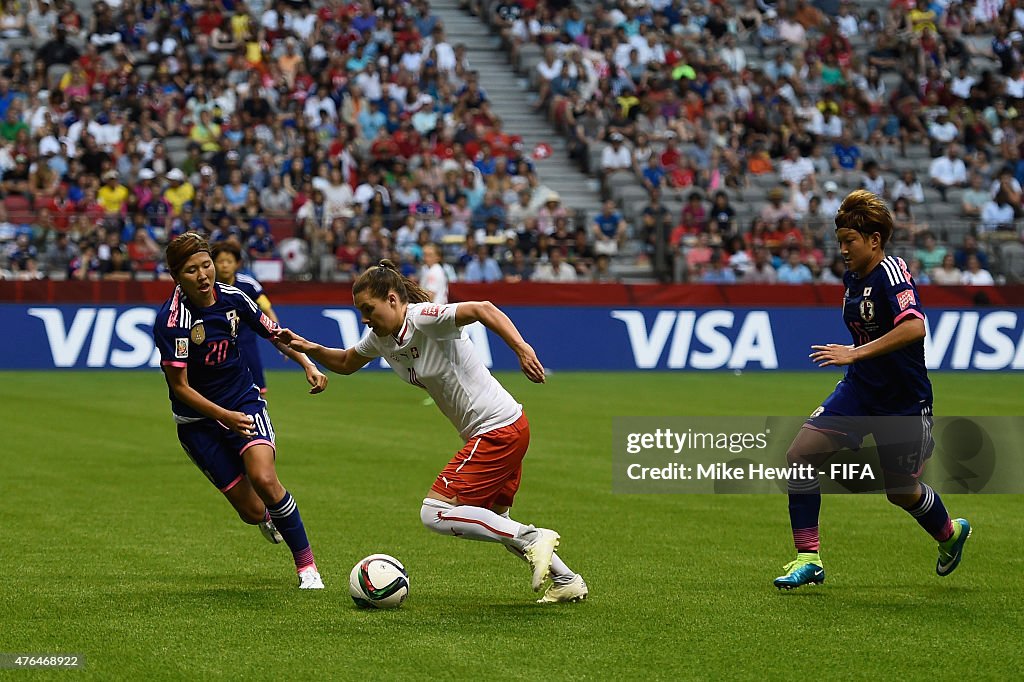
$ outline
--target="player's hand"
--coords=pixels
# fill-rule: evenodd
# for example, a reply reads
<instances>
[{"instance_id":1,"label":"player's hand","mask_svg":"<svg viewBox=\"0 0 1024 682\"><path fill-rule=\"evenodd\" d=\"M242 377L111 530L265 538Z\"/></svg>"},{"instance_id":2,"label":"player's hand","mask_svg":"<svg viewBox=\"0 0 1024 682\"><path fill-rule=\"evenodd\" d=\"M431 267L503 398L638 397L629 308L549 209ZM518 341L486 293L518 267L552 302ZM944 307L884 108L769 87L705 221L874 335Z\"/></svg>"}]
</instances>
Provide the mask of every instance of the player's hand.
<instances>
[{"instance_id":1,"label":"player's hand","mask_svg":"<svg viewBox=\"0 0 1024 682\"><path fill-rule=\"evenodd\" d=\"M522 348L517 351L522 371L533 383L545 383L545 371L534 350L529 344L524 344Z\"/></svg>"},{"instance_id":2,"label":"player's hand","mask_svg":"<svg viewBox=\"0 0 1024 682\"><path fill-rule=\"evenodd\" d=\"M312 350L317 345L286 328L281 328L273 336L273 340L289 347L297 352L306 353Z\"/></svg>"},{"instance_id":3,"label":"player's hand","mask_svg":"<svg viewBox=\"0 0 1024 682\"><path fill-rule=\"evenodd\" d=\"M309 392L311 394L317 394L323 392L326 388L328 381L328 377L322 373L314 366L311 366L305 369L307 381L312 387Z\"/></svg>"},{"instance_id":4,"label":"player's hand","mask_svg":"<svg viewBox=\"0 0 1024 682\"><path fill-rule=\"evenodd\" d=\"M234 432L247 437L256 436L254 420L250 415L240 412L229 412L221 422L225 426Z\"/></svg>"},{"instance_id":5,"label":"player's hand","mask_svg":"<svg viewBox=\"0 0 1024 682\"><path fill-rule=\"evenodd\" d=\"M832 344L824 345L812 345L811 348L814 352L808 356L820 367L833 366L841 366L853 364L856 360L855 351L855 347L850 345Z\"/></svg>"}]
</instances>

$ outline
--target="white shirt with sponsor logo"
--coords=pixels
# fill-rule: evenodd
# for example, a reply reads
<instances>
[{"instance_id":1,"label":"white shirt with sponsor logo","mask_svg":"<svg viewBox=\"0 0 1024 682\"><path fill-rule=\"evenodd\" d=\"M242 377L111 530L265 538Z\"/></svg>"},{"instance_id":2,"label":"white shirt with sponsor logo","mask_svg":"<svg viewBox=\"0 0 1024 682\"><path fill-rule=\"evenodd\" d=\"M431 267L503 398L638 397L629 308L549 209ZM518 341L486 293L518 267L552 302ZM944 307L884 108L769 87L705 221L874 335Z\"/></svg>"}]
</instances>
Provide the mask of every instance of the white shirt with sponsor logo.
<instances>
[{"instance_id":1,"label":"white shirt with sponsor logo","mask_svg":"<svg viewBox=\"0 0 1024 682\"><path fill-rule=\"evenodd\" d=\"M477 357L466 331L455 324L457 304L441 305L430 303L408 305L405 322L398 334L381 338L369 331L354 348L359 355L369 358L384 357L402 380L424 388L466 441L476 436L514 423L522 415L522 407L501 385Z\"/></svg>"}]
</instances>

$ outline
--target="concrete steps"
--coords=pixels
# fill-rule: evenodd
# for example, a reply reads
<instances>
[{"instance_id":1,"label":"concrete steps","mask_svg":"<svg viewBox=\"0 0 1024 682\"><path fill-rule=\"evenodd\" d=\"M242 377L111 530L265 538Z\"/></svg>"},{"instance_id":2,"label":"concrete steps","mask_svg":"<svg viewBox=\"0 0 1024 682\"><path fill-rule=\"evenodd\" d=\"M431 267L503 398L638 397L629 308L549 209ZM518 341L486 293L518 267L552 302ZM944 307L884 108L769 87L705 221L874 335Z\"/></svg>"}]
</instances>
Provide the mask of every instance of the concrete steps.
<instances>
[{"instance_id":1,"label":"concrete steps","mask_svg":"<svg viewBox=\"0 0 1024 682\"><path fill-rule=\"evenodd\" d=\"M527 81L515 72L507 54L501 47L500 39L492 33L482 18L475 17L460 9L456 0L438 0L431 3L431 10L443 22L449 44L466 44L470 64L479 74L481 84L491 102L493 110L501 117L505 130L511 134L520 135L528 152L541 143L549 145L554 152L549 158L533 162L543 185L559 193L565 206L585 212L587 220L600 210L600 195L595 189L594 181L581 171L568 158L564 139L542 115L532 113L530 107L536 95L529 90Z\"/></svg>"}]
</instances>

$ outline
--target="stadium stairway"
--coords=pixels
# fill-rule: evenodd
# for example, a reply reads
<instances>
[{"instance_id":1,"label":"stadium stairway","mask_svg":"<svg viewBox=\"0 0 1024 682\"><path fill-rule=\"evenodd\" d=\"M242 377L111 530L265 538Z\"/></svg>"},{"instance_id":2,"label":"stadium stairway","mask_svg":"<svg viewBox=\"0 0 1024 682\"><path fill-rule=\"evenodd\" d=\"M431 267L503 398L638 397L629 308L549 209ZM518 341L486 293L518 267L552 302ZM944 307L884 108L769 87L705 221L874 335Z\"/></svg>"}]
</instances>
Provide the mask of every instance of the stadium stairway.
<instances>
[{"instance_id":1,"label":"stadium stairway","mask_svg":"<svg viewBox=\"0 0 1024 682\"><path fill-rule=\"evenodd\" d=\"M600 196L593 183L567 156L565 140L542 115L533 113L530 107L533 93L529 92L527 85L510 64L508 55L502 50L498 36L493 34L483 20L460 9L458 0L431 0L431 9L443 22L448 42L453 45L462 43L466 45L471 67L479 73L479 80L507 132L522 136L527 157L538 144L548 144L553 152L548 158L533 161L542 185L558 193L565 208L583 213L586 222L600 211Z\"/></svg>"}]
</instances>

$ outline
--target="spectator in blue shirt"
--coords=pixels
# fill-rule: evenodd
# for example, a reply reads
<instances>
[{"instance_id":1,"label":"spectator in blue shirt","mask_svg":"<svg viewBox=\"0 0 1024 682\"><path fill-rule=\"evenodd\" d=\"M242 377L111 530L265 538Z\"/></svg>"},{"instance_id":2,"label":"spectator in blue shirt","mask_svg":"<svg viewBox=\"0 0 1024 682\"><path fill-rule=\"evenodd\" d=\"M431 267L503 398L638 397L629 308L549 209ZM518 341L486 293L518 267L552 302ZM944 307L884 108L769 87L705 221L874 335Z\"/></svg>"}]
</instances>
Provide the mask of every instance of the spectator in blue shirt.
<instances>
[{"instance_id":1,"label":"spectator in blue shirt","mask_svg":"<svg viewBox=\"0 0 1024 682\"><path fill-rule=\"evenodd\" d=\"M845 184L849 184L850 175L861 172L862 164L861 152L850 131L846 129L839 140L833 146L832 170L843 175Z\"/></svg>"},{"instance_id":2,"label":"spectator in blue shirt","mask_svg":"<svg viewBox=\"0 0 1024 682\"><path fill-rule=\"evenodd\" d=\"M481 282L488 283L496 282L502 280L502 272L497 262L490 254L490 249L487 245L481 244L477 246L475 257L467 263L463 278L465 282L477 283Z\"/></svg>"},{"instance_id":3,"label":"spectator in blue shirt","mask_svg":"<svg viewBox=\"0 0 1024 682\"><path fill-rule=\"evenodd\" d=\"M483 203L472 212L471 219L471 226L473 230L482 230L486 229L487 220L493 217L497 218L504 227L506 216L504 208L499 202L497 195L491 192L486 192Z\"/></svg>"},{"instance_id":4,"label":"spectator in blue shirt","mask_svg":"<svg viewBox=\"0 0 1024 682\"><path fill-rule=\"evenodd\" d=\"M736 278L735 274L729 265L724 262L721 249L715 248L711 255L709 263L700 280L702 283L715 284L731 284L736 283Z\"/></svg>"},{"instance_id":5,"label":"spectator in blue shirt","mask_svg":"<svg viewBox=\"0 0 1024 682\"><path fill-rule=\"evenodd\" d=\"M628 226L621 213L617 212L614 200L605 200L603 210L593 220L592 233L595 239L595 252L610 255L617 253L621 242L624 242L628 234Z\"/></svg>"},{"instance_id":6,"label":"spectator in blue shirt","mask_svg":"<svg viewBox=\"0 0 1024 682\"><path fill-rule=\"evenodd\" d=\"M253 233L247 241L247 251L250 258L256 260L269 258L273 257L274 247L274 239L268 232L266 221L253 221L251 224Z\"/></svg>"},{"instance_id":7,"label":"spectator in blue shirt","mask_svg":"<svg viewBox=\"0 0 1024 682\"><path fill-rule=\"evenodd\" d=\"M438 24L438 17L431 13L429 4L424 3L418 6L418 13L414 20L414 23L418 31L421 36L429 36L433 33L434 29Z\"/></svg>"},{"instance_id":8,"label":"spectator in blue shirt","mask_svg":"<svg viewBox=\"0 0 1024 682\"><path fill-rule=\"evenodd\" d=\"M0 78L0 120L6 118L7 112L17 95L15 91L10 88L9 80L5 78Z\"/></svg>"},{"instance_id":9,"label":"spectator in blue shirt","mask_svg":"<svg viewBox=\"0 0 1024 682\"><path fill-rule=\"evenodd\" d=\"M495 174L498 160L493 157L491 145L485 141L480 144L480 151L474 164L483 176L490 176Z\"/></svg>"},{"instance_id":10,"label":"spectator in blue shirt","mask_svg":"<svg viewBox=\"0 0 1024 682\"><path fill-rule=\"evenodd\" d=\"M661 189L666 175L665 169L661 166L659 154L651 154L648 160L648 164L642 171L644 187L650 192L655 189Z\"/></svg>"},{"instance_id":11,"label":"spectator in blue shirt","mask_svg":"<svg viewBox=\"0 0 1024 682\"><path fill-rule=\"evenodd\" d=\"M386 126L387 122L387 117L380 109L380 102L371 100L369 109L363 109L359 114L357 120L360 128L361 138L372 142L377 136L380 130Z\"/></svg>"},{"instance_id":12,"label":"spectator in blue shirt","mask_svg":"<svg viewBox=\"0 0 1024 682\"><path fill-rule=\"evenodd\" d=\"M794 248L789 251L786 261L778 268L777 275L777 282L784 284L806 284L813 282L813 275L808 266L801 262L801 257L799 249Z\"/></svg>"}]
</instances>

